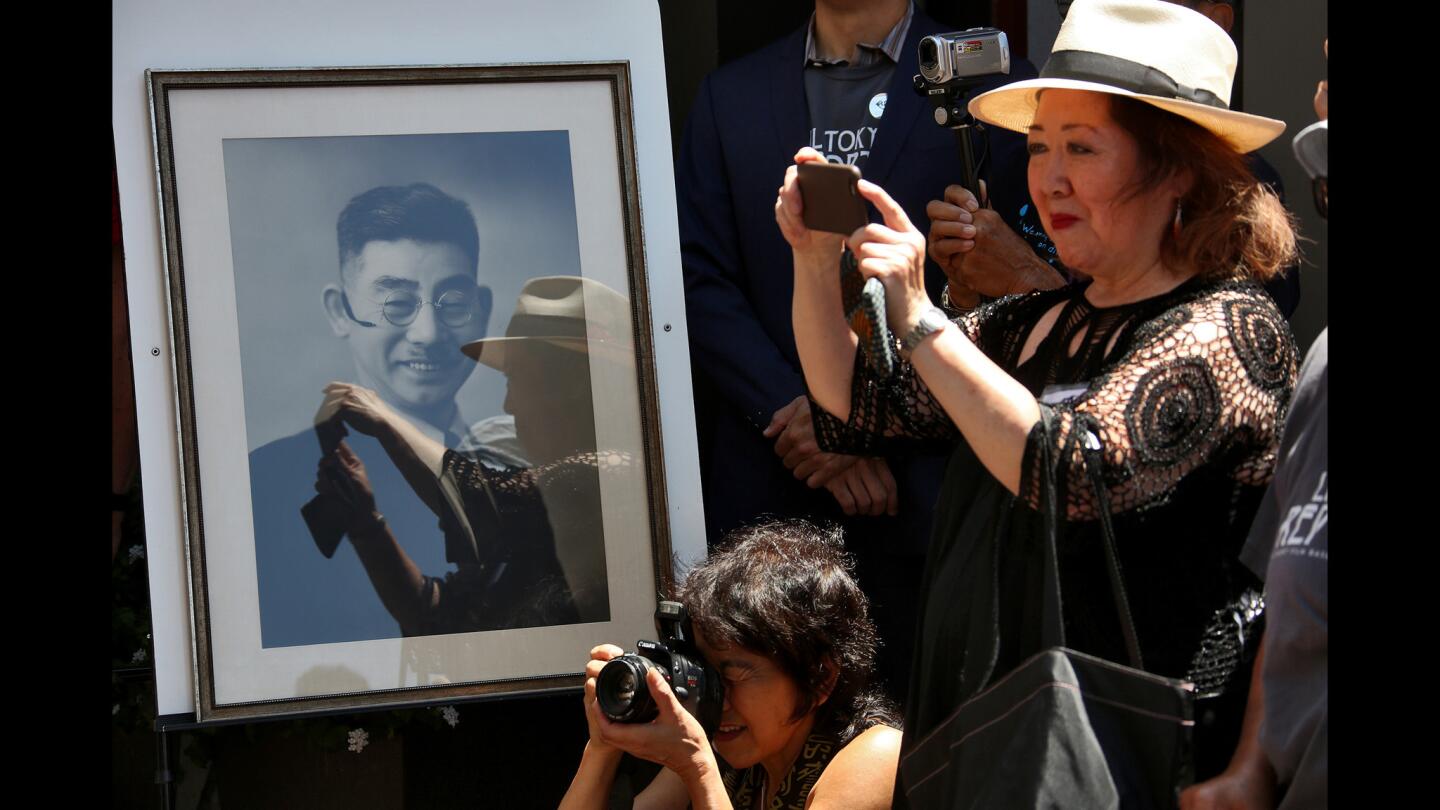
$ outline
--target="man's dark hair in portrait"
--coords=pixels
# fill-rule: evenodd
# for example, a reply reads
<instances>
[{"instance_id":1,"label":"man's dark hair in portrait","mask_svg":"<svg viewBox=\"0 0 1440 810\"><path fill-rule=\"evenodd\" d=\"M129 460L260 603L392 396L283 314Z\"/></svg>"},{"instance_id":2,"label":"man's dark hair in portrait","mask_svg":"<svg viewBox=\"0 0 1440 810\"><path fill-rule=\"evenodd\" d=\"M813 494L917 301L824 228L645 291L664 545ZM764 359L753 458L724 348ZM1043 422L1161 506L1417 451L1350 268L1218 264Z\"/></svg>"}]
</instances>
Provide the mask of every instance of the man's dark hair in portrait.
<instances>
[{"instance_id":1,"label":"man's dark hair in portrait","mask_svg":"<svg viewBox=\"0 0 1440 810\"><path fill-rule=\"evenodd\" d=\"M373 188L352 198L341 213L337 223L337 239L341 273L345 272L348 263L360 254L366 244L372 241L395 241L407 239L419 242L449 243L456 246L467 256L471 267L478 266L479 236L472 213L466 203L448 195L428 183L416 183L406 186L384 186Z\"/></svg>"}]
</instances>

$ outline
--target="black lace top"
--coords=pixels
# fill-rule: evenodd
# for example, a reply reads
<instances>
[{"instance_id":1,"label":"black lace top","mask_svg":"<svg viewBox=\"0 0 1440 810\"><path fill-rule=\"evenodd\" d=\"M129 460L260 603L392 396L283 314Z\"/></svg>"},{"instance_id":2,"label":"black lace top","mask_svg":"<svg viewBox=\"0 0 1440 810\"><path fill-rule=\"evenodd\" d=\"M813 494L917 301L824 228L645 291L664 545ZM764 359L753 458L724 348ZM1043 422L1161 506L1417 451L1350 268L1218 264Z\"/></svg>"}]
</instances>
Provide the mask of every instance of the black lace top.
<instances>
[{"instance_id":1,"label":"black lace top","mask_svg":"<svg viewBox=\"0 0 1440 810\"><path fill-rule=\"evenodd\" d=\"M955 445L937 507L923 586L921 622L905 720L908 738L917 739L988 682L1040 649L1041 518L1037 510L1040 457L1055 459L1058 502L1064 511L1058 542L1066 646L1117 661L1128 660L1107 576L1093 494L1080 453L1080 439L1087 430L1099 438L1120 560L1146 670L1184 678L1213 613L1255 581L1235 560L1275 462L1280 427L1294 380L1296 355L1290 329L1265 293L1252 283L1190 281L1164 295L1115 308L1094 308L1084 298L1084 285L999 299L956 321L968 338L1041 401L1041 419L1028 436L1018 499L987 472L909 364L883 384L877 382L858 352L850 421L844 424L812 402L816 435L823 450L876 454L914 443ZM1033 327L1056 306L1062 308L1049 333L1022 366L1018 358ZM1049 435L1050 454L1036 452Z\"/></svg>"}]
</instances>

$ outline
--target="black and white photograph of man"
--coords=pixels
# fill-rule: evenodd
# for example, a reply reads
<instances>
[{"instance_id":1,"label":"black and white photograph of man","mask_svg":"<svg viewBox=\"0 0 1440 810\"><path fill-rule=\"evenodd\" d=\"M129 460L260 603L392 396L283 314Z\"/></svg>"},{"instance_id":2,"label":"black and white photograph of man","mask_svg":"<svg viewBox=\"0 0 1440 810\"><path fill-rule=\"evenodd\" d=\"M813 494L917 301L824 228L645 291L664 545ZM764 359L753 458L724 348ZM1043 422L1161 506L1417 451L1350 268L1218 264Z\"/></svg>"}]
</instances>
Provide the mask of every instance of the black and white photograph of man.
<instances>
[{"instance_id":1,"label":"black and white photograph of man","mask_svg":"<svg viewBox=\"0 0 1440 810\"><path fill-rule=\"evenodd\" d=\"M567 132L502 132L455 134L225 140L224 157L240 339L262 645L268 648L555 624L608 617L603 587L588 586L583 616L568 583L579 579L559 565L541 512L537 538L501 538L528 552L508 566L480 559L486 527L468 527L463 511L439 495L434 476L396 462L391 448L324 404L338 385L370 397L409 434L496 475L515 475L534 463L506 410L507 374L463 355L460 347L485 339L532 278L580 273ZM433 620L412 609L438 595L447 574L478 565L507 587L489 590L550 607L523 611L481 600L490 581L467 580L475 597L462 622ZM395 544L396 558L367 555L355 539L382 525ZM423 573L423 593L394 589L404 578L392 559ZM604 582L603 539L597 529L587 559L599 558L597 580ZM592 420L587 409L566 418Z\"/></svg>"}]
</instances>

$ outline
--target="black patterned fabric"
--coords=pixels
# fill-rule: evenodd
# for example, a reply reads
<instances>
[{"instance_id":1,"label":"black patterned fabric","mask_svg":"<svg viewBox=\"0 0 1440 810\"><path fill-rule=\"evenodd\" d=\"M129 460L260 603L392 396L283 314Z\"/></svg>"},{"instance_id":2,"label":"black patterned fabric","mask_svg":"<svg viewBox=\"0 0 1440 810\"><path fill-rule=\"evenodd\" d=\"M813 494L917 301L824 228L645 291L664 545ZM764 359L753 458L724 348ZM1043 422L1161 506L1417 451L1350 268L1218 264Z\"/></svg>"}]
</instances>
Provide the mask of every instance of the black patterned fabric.
<instances>
[{"instance_id":1,"label":"black patterned fabric","mask_svg":"<svg viewBox=\"0 0 1440 810\"><path fill-rule=\"evenodd\" d=\"M741 771L723 768L723 781L734 810L805 810L809 794L831 760L843 746L834 735L817 730L808 736L802 749L769 803L763 803L766 790L766 771L761 763Z\"/></svg>"},{"instance_id":2,"label":"black patterned fabric","mask_svg":"<svg viewBox=\"0 0 1440 810\"><path fill-rule=\"evenodd\" d=\"M899 446L948 442L955 446L937 507L922 596L922 615L905 719L908 739L921 737L964 699L1041 648L1040 514L1036 512L1039 444L1049 434L1064 518L1057 534L1066 646L1113 660L1127 659L1106 570L1095 503L1080 450L1086 432L1098 437L1120 560L1146 668L1174 678L1210 664L1197 654L1213 615L1258 582L1236 560L1264 487L1272 477L1280 431L1294 379L1297 356L1288 326L1266 294L1252 283L1191 280L1166 294L1119 307L1097 309L1084 300L1085 284L996 300L955 321L970 340L1039 399L1048 386L1072 386L1072 397L1039 407L1048 432L1038 422L1025 447L1020 494L1014 496L986 471L909 363L902 363L888 384L880 385L858 356L848 424L811 402L817 438L825 451L878 453ZM1022 365L1019 357L1033 326L1057 309L1052 328Z\"/></svg>"},{"instance_id":3,"label":"black patterned fabric","mask_svg":"<svg viewBox=\"0 0 1440 810\"><path fill-rule=\"evenodd\" d=\"M555 533L541 490L565 493L568 498L592 501L590 514L599 514L599 475L620 474L635 463L629 454L616 451L582 452L553 463L531 467L512 467L497 472L448 449L442 461L442 482L452 482L459 495L463 516L451 513L442 518L449 560L458 568L442 578L426 577L428 587L440 589L438 603L424 618L420 635L467 632L601 621L609 616L580 616L576 598L556 556ZM599 571L598 583L605 583L604 570ZM595 542L603 542L597 526Z\"/></svg>"}]
</instances>

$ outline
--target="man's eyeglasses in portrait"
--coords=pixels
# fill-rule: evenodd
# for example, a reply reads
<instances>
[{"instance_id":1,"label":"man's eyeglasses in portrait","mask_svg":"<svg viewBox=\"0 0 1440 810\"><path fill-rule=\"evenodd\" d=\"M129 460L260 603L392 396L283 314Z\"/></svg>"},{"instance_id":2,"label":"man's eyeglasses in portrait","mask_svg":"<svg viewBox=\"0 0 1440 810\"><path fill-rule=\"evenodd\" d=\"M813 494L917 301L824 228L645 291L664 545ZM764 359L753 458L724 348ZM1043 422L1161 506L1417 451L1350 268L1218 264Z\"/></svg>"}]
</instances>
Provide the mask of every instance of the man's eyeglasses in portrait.
<instances>
[{"instance_id":1,"label":"man's eyeglasses in portrait","mask_svg":"<svg viewBox=\"0 0 1440 810\"><path fill-rule=\"evenodd\" d=\"M478 296L472 292L453 290L447 291L433 301L428 301L411 292L397 290L388 293L382 301L371 301L380 307L381 318L394 327L407 327L415 321L423 305L434 307L436 319L446 327L454 329L467 325L473 317ZM360 325L376 328L379 324L356 317L346 295L342 292L342 300L347 316Z\"/></svg>"}]
</instances>

